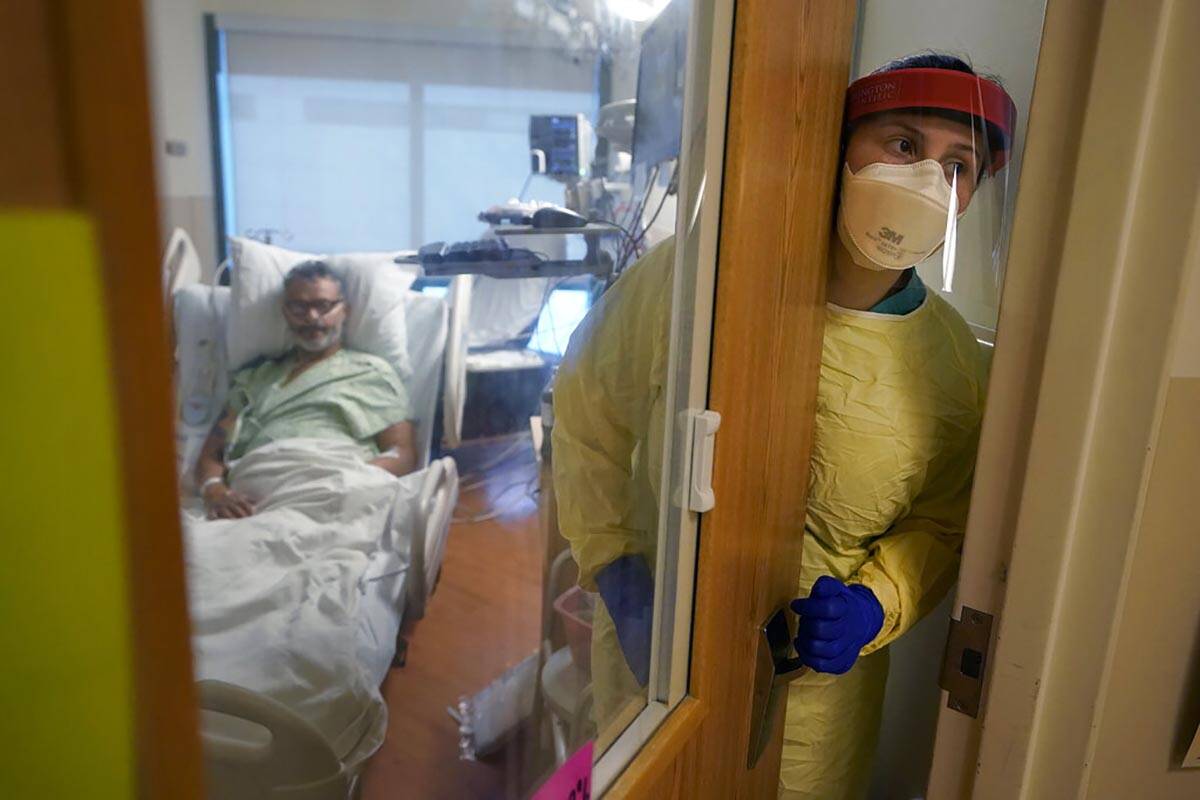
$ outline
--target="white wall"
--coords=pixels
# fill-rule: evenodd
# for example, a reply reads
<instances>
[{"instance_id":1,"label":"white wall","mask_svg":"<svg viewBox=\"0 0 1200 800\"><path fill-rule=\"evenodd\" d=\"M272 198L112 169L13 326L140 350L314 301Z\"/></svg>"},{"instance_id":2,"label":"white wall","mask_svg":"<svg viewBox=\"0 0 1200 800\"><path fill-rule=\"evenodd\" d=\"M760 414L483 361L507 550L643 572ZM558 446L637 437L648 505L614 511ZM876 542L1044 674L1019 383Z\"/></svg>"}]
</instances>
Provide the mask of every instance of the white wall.
<instances>
[{"instance_id":1,"label":"white wall","mask_svg":"<svg viewBox=\"0 0 1200 800\"><path fill-rule=\"evenodd\" d=\"M1087 800L1137 796L1176 800L1200 797L1200 768L1180 769L1181 759L1200 732L1200 525L1196 521L1194 497L1200 469L1200 204L1193 216L1191 245L1180 297L1157 434L1147 443L1150 457L1140 513L1130 547L1105 681L1096 700L1086 790Z\"/></svg>"},{"instance_id":2,"label":"white wall","mask_svg":"<svg viewBox=\"0 0 1200 800\"><path fill-rule=\"evenodd\" d=\"M1193 262L1190 271L1190 280L1185 283L1186 288L1181 299L1181 306L1175 333L1174 354L1171 372L1173 378L1200 378L1200 240L1194 244ZM1196 227L1200 237L1200 220Z\"/></svg>"},{"instance_id":3,"label":"white wall","mask_svg":"<svg viewBox=\"0 0 1200 800\"><path fill-rule=\"evenodd\" d=\"M164 194L183 196L212 194L212 181L210 169L204 47L200 13L192 0L150 0L145 4L149 50L150 77L154 114L160 189ZM188 153L182 157L167 157L162 146L167 139L186 142Z\"/></svg>"},{"instance_id":4,"label":"white wall","mask_svg":"<svg viewBox=\"0 0 1200 800\"><path fill-rule=\"evenodd\" d=\"M153 110L154 136L161 227L164 237L176 226L184 227L192 235L205 268L211 269L215 260L215 233L203 29L200 11L196 0L145 0L145 9L150 91ZM167 141L182 143L186 150L185 155L169 156L164 150Z\"/></svg>"},{"instance_id":5,"label":"white wall","mask_svg":"<svg viewBox=\"0 0 1200 800\"><path fill-rule=\"evenodd\" d=\"M564 31L538 28L515 9L537 6L527 0L275 0L145 0L145 10L161 214L164 233L179 224L191 232L205 264L215 261L216 233L203 18L206 13L233 15L250 21L271 19L274 24L353 28L386 31L389 27L438 31L468 30L525 44L533 36L552 39L564 36ZM617 80L621 92L631 83L627 47L618 48ZM605 20L603 3L580 2L580 10L585 17ZM164 153L167 140L183 142L187 154L173 157ZM617 26L626 43L636 34L632 26Z\"/></svg>"},{"instance_id":6,"label":"white wall","mask_svg":"<svg viewBox=\"0 0 1200 800\"><path fill-rule=\"evenodd\" d=\"M1018 123L1008 181L1007 212L1011 213L1020 166L1046 0L905 0L862 0L860 7L860 32L854 68L856 78L898 57L929 50L952 53L970 62L977 71L998 76L1018 107ZM879 747L873 774L870 798L909 800L923 796L930 765L940 692L936 684L953 602L949 596L934 612L894 645ZM983 247L980 208L974 204L960 228L958 267L953 294L944 295L970 323L994 330L998 315L1000 291ZM940 253L919 268L923 280L935 290L941 287Z\"/></svg>"}]
</instances>

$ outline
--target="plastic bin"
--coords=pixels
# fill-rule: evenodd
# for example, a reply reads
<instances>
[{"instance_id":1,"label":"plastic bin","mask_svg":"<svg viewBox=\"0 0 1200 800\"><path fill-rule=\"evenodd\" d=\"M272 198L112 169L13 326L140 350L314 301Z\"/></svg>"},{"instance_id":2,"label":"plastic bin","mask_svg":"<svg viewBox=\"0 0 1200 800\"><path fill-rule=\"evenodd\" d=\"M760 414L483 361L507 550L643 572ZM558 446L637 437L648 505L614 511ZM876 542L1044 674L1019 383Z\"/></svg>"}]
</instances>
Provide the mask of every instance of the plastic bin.
<instances>
[{"instance_id":1,"label":"plastic bin","mask_svg":"<svg viewBox=\"0 0 1200 800\"><path fill-rule=\"evenodd\" d=\"M566 636L573 660L578 667L590 674L590 658L593 615L596 601L594 595L585 591L578 586L573 586L558 597L553 604L554 610L562 619Z\"/></svg>"}]
</instances>

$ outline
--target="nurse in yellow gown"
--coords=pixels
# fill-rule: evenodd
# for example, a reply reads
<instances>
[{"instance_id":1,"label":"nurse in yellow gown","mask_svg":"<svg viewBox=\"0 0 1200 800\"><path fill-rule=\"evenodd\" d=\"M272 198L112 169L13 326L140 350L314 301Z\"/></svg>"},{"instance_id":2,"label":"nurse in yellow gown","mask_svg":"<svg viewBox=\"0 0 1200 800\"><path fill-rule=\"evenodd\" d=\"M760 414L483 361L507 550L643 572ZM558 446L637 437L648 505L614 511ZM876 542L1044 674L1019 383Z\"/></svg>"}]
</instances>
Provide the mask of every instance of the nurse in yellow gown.
<instances>
[{"instance_id":1,"label":"nurse in yellow gown","mask_svg":"<svg viewBox=\"0 0 1200 800\"><path fill-rule=\"evenodd\" d=\"M1004 90L952 57L929 54L898 61L850 86L837 229L832 236L828 296L801 570L796 583L801 615L798 651L814 670L789 686L779 793L780 798L859 798L865 793L878 731L888 667L886 647L938 604L956 578L984 397L984 369L979 346L965 322L947 302L923 285L912 267L936 250L982 181L1006 161L1016 111ZM620 278L576 330L555 382L554 470L560 528L571 545L583 588L601 593L592 642L594 715L601 730L624 708L644 702L649 642L649 573L654 563L674 246L670 240L650 252Z\"/></svg>"}]
</instances>

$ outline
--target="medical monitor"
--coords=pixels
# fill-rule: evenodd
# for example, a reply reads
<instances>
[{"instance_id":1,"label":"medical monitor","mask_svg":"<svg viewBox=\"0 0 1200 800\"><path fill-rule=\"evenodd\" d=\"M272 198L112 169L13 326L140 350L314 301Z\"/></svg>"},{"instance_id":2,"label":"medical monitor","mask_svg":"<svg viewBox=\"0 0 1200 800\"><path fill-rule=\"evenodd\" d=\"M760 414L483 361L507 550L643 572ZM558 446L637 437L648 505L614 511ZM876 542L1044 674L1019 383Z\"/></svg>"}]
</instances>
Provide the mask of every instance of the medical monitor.
<instances>
[{"instance_id":1,"label":"medical monitor","mask_svg":"<svg viewBox=\"0 0 1200 800\"><path fill-rule=\"evenodd\" d=\"M556 115L531 115L529 123L529 137L532 172L558 179L577 179L586 175L592 145L591 125L583 114Z\"/></svg>"},{"instance_id":2,"label":"medical monitor","mask_svg":"<svg viewBox=\"0 0 1200 800\"><path fill-rule=\"evenodd\" d=\"M673 0L643 32L639 59L632 157L635 165L651 166L678 157L680 152L684 93L684 73L690 0Z\"/></svg>"}]
</instances>

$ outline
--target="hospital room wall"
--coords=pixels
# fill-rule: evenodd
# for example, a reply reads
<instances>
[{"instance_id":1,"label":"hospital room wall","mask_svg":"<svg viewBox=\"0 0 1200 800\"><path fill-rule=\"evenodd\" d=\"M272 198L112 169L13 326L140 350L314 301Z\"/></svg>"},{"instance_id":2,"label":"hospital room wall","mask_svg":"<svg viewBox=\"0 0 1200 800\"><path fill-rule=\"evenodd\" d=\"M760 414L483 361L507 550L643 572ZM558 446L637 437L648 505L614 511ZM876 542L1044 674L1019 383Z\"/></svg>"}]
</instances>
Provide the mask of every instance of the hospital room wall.
<instances>
[{"instance_id":1,"label":"hospital room wall","mask_svg":"<svg viewBox=\"0 0 1200 800\"><path fill-rule=\"evenodd\" d=\"M903 4L887 0L861 0L859 8L859 36L853 69L855 76L870 72L892 59L928 49L964 56L978 71L999 75L1020 109L1010 176L1009 212L1016 195L1011 190L1019 171L1046 0L1014 0L1004 3L963 2L959 0L912 0ZM953 592L931 613L893 646L881 735L872 780L872 796L904 798L923 797L931 761L940 695L937 680L953 602ZM1001 296L989 264L980 263L978 251L967 244L975 234L964 220L960 235L959 265L953 293L943 295L967 320L980 328L995 329ZM940 256L921 267L922 278L934 289L940 288Z\"/></svg>"},{"instance_id":2,"label":"hospital room wall","mask_svg":"<svg viewBox=\"0 0 1200 800\"><path fill-rule=\"evenodd\" d=\"M408 25L434 30L466 27L494 31L529 32L531 24L513 13L512 4L477 0L346 0L334 4L319 0L144 0L160 212L164 235L176 226L185 228L192 236L206 270L216 265L216 207L214 198L203 16L210 13L282 18L310 22L388 25ZM627 66L615 76L618 91L631 92L632 81ZM187 150L183 155L167 155L167 141L183 142Z\"/></svg>"},{"instance_id":3,"label":"hospital room wall","mask_svg":"<svg viewBox=\"0 0 1200 800\"><path fill-rule=\"evenodd\" d=\"M211 270L216 264L215 236L216 232L206 84L205 47L200 3L193 0L146 0L144 7L154 131L155 158L159 200L160 228L165 237L176 226L187 230L195 243L205 270ZM172 156L165 153L166 141L182 142L186 148L186 154Z\"/></svg>"},{"instance_id":4,"label":"hospital room wall","mask_svg":"<svg viewBox=\"0 0 1200 800\"><path fill-rule=\"evenodd\" d=\"M1176 317L1173 351L1162 397L1158 430L1148 443L1148 471L1142 491L1142 507L1127 558L1123 594L1113 627L1114 644L1108 653L1109 673L1097 699L1088 785L1081 797L1100 799L1113 797L1200 798L1200 768L1178 769L1180 758L1200 732L1200 546L1195 509L1196 476L1200 475L1200 209L1198 205L1192 228L1189 272Z\"/></svg>"}]
</instances>

